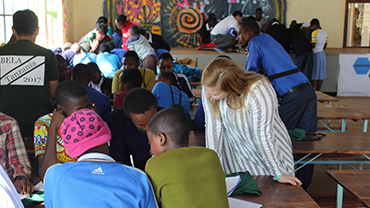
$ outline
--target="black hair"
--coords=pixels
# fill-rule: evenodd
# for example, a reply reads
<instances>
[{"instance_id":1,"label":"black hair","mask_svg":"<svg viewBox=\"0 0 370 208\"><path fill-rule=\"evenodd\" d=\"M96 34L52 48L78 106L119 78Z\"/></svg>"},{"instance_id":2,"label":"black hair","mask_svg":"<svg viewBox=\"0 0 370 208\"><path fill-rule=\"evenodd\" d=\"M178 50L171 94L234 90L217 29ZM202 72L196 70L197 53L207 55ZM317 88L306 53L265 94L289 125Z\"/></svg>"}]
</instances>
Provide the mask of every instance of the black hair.
<instances>
[{"instance_id":1,"label":"black hair","mask_svg":"<svg viewBox=\"0 0 370 208\"><path fill-rule=\"evenodd\" d=\"M147 131L154 135L158 135L160 133L165 134L171 141L177 145L188 145L189 135L190 131L189 130L190 128L188 118L185 113L178 109L179 108L172 107L161 110L152 117L147 126Z\"/></svg>"},{"instance_id":2,"label":"black hair","mask_svg":"<svg viewBox=\"0 0 370 208\"><path fill-rule=\"evenodd\" d=\"M143 37L146 33L147 32L143 29L139 29L139 34L143 35Z\"/></svg>"},{"instance_id":3,"label":"black hair","mask_svg":"<svg viewBox=\"0 0 370 208\"><path fill-rule=\"evenodd\" d=\"M57 85L55 92L55 105L57 106L58 104L62 106L63 106L67 103L70 103L72 99L77 99L84 98L89 99L88 96L87 92L82 85L74 81L70 80L67 80Z\"/></svg>"},{"instance_id":4,"label":"black hair","mask_svg":"<svg viewBox=\"0 0 370 208\"><path fill-rule=\"evenodd\" d=\"M96 29L96 31L102 33L106 34L108 30L108 29L107 25L103 24L99 24Z\"/></svg>"},{"instance_id":5,"label":"black hair","mask_svg":"<svg viewBox=\"0 0 370 208\"><path fill-rule=\"evenodd\" d=\"M171 85L177 86L177 81L175 75L174 76L173 72L164 72L162 73L158 76L162 77L162 80L164 81L168 81L170 82L170 86Z\"/></svg>"},{"instance_id":6,"label":"black hair","mask_svg":"<svg viewBox=\"0 0 370 208\"><path fill-rule=\"evenodd\" d=\"M136 88L132 90L125 96L123 107L125 114L129 117L130 117L130 113L137 114L142 114L149 110L150 110L151 107L155 107L156 110L157 108L157 101L154 95L148 90L144 88Z\"/></svg>"},{"instance_id":7,"label":"black hair","mask_svg":"<svg viewBox=\"0 0 370 208\"><path fill-rule=\"evenodd\" d=\"M134 51L128 51L124 53L123 58L125 58L132 57L136 62L140 62L138 61L140 60L138 54Z\"/></svg>"},{"instance_id":8,"label":"black hair","mask_svg":"<svg viewBox=\"0 0 370 208\"><path fill-rule=\"evenodd\" d=\"M256 11L260 11L263 12L262 7L261 9L260 7L256 9Z\"/></svg>"},{"instance_id":9,"label":"black hair","mask_svg":"<svg viewBox=\"0 0 370 208\"><path fill-rule=\"evenodd\" d=\"M247 18L243 19L243 22L249 20L257 21L255 20L257 19L253 16L248 16Z\"/></svg>"},{"instance_id":10,"label":"black hair","mask_svg":"<svg viewBox=\"0 0 370 208\"><path fill-rule=\"evenodd\" d=\"M276 22L280 23L278 19L274 18L272 18L269 23L269 25L271 25Z\"/></svg>"},{"instance_id":11,"label":"black hair","mask_svg":"<svg viewBox=\"0 0 370 208\"><path fill-rule=\"evenodd\" d=\"M208 16L210 19L212 16L216 18L216 14L213 13L209 13Z\"/></svg>"},{"instance_id":12,"label":"black hair","mask_svg":"<svg viewBox=\"0 0 370 208\"><path fill-rule=\"evenodd\" d=\"M315 18L310 21L310 25L316 25L320 26L320 23L318 19L316 18Z\"/></svg>"},{"instance_id":13,"label":"black hair","mask_svg":"<svg viewBox=\"0 0 370 208\"><path fill-rule=\"evenodd\" d=\"M90 69L87 65L83 64L78 64L73 68L72 72L72 76L73 80L77 80L82 84L83 84L87 85L91 79L90 70Z\"/></svg>"},{"instance_id":14,"label":"black hair","mask_svg":"<svg viewBox=\"0 0 370 208\"><path fill-rule=\"evenodd\" d=\"M235 11L233 14L234 17L239 16L243 17L243 13L242 15L241 11Z\"/></svg>"},{"instance_id":15,"label":"black hair","mask_svg":"<svg viewBox=\"0 0 370 208\"><path fill-rule=\"evenodd\" d=\"M103 24L107 24L108 23L108 19L106 17L102 16L100 16L97 20L96 25Z\"/></svg>"},{"instance_id":16,"label":"black hair","mask_svg":"<svg viewBox=\"0 0 370 208\"><path fill-rule=\"evenodd\" d=\"M121 14L117 16L116 19L117 22L126 23L127 19L128 18L124 15Z\"/></svg>"},{"instance_id":17,"label":"black hair","mask_svg":"<svg viewBox=\"0 0 370 208\"><path fill-rule=\"evenodd\" d=\"M111 41L110 41L106 43L109 47L110 51L114 49L115 47L114 43Z\"/></svg>"},{"instance_id":18,"label":"black hair","mask_svg":"<svg viewBox=\"0 0 370 208\"><path fill-rule=\"evenodd\" d=\"M59 63L63 64L63 62L68 65L67 62L63 57L64 56L62 56L58 54L54 55L56 56L57 63L59 64Z\"/></svg>"},{"instance_id":19,"label":"black hair","mask_svg":"<svg viewBox=\"0 0 370 208\"><path fill-rule=\"evenodd\" d=\"M141 72L137 69L133 68L131 68L123 71L120 76L120 82L124 83L125 84L129 84L130 88L134 88L141 87L142 83L142 76Z\"/></svg>"},{"instance_id":20,"label":"black hair","mask_svg":"<svg viewBox=\"0 0 370 208\"><path fill-rule=\"evenodd\" d=\"M38 27L38 18L33 11L26 9L28 10L21 10L16 12L13 16L13 27L19 36L20 35L32 36Z\"/></svg>"},{"instance_id":21,"label":"black hair","mask_svg":"<svg viewBox=\"0 0 370 208\"><path fill-rule=\"evenodd\" d=\"M101 44L99 47L99 51L102 52L110 52L110 46L107 44Z\"/></svg>"},{"instance_id":22,"label":"black hair","mask_svg":"<svg viewBox=\"0 0 370 208\"><path fill-rule=\"evenodd\" d=\"M209 17L208 22L209 23L213 22L216 23L217 23L217 19L214 17Z\"/></svg>"},{"instance_id":23,"label":"black hair","mask_svg":"<svg viewBox=\"0 0 370 208\"><path fill-rule=\"evenodd\" d=\"M131 26L129 30L134 34L140 34L140 31L138 26L132 26L132 28Z\"/></svg>"},{"instance_id":24,"label":"black hair","mask_svg":"<svg viewBox=\"0 0 370 208\"><path fill-rule=\"evenodd\" d=\"M98 66L95 62L90 62L86 65L89 67L90 71L90 73L91 75L95 73L101 74L101 72Z\"/></svg>"},{"instance_id":25,"label":"black hair","mask_svg":"<svg viewBox=\"0 0 370 208\"><path fill-rule=\"evenodd\" d=\"M260 29L256 21L250 20L246 20L248 21L244 21L241 23L240 30L244 30L246 33L246 31L250 31L254 33L256 35L260 33Z\"/></svg>"},{"instance_id":26,"label":"black hair","mask_svg":"<svg viewBox=\"0 0 370 208\"><path fill-rule=\"evenodd\" d=\"M301 26L298 24L292 26L292 30L293 34L299 34L301 29Z\"/></svg>"},{"instance_id":27,"label":"black hair","mask_svg":"<svg viewBox=\"0 0 370 208\"><path fill-rule=\"evenodd\" d=\"M164 59L171 59L171 61L172 63L174 59L173 58L171 54L169 53L163 53L159 55L158 60L159 63L159 60Z\"/></svg>"},{"instance_id":28,"label":"black hair","mask_svg":"<svg viewBox=\"0 0 370 208\"><path fill-rule=\"evenodd\" d=\"M113 28L113 32L121 34L122 32L122 30L118 29L119 28L115 25Z\"/></svg>"}]
</instances>

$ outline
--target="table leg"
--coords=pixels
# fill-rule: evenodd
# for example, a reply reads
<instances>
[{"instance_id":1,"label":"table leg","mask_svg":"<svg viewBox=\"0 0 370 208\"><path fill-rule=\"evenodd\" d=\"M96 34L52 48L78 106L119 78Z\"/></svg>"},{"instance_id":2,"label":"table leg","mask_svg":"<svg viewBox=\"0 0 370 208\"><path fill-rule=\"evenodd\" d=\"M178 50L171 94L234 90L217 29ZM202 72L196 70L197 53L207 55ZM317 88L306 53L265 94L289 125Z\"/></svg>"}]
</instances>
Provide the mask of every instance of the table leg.
<instances>
[{"instance_id":1,"label":"table leg","mask_svg":"<svg viewBox=\"0 0 370 208\"><path fill-rule=\"evenodd\" d=\"M341 185L337 184L337 208L342 208L343 198L343 187Z\"/></svg>"},{"instance_id":2,"label":"table leg","mask_svg":"<svg viewBox=\"0 0 370 208\"><path fill-rule=\"evenodd\" d=\"M342 119L342 123L341 132L345 132L346 128L346 120L344 119Z\"/></svg>"},{"instance_id":3,"label":"table leg","mask_svg":"<svg viewBox=\"0 0 370 208\"><path fill-rule=\"evenodd\" d=\"M364 121L363 132L367 132L368 120L369 119L365 119Z\"/></svg>"}]
</instances>

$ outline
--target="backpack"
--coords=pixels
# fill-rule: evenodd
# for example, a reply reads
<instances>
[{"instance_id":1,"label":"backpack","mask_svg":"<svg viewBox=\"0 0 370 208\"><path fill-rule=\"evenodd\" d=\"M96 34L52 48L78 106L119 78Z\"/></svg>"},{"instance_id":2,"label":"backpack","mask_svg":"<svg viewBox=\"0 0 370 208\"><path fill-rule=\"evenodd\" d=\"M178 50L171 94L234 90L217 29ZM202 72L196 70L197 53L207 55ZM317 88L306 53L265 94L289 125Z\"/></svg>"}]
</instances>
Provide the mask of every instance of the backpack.
<instances>
[{"instance_id":1,"label":"backpack","mask_svg":"<svg viewBox=\"0 0 370 208\"><path fill-rule=\"evenodd\" d=\"M175 104L174 101L173 92L171 87L169 84L170 92L171 90L172 106L170 107L174 107L182 111L187 116L190 128L190 132L192 130L192 126L193 126L192 120L190 116L182 106L181 103L182 93L181 95L181 90L179 90L180 94L180 96L178 104Z\"/></svg>"}]
</instances>

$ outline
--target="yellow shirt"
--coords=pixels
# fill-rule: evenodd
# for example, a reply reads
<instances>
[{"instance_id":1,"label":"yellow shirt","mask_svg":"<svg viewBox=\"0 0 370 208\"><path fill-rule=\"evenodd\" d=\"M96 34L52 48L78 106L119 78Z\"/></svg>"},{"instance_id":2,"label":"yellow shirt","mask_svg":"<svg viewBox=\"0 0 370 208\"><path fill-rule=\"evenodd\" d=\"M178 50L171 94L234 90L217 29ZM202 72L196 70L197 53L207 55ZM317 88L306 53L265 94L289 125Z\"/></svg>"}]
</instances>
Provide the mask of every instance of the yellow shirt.
<instances>
[{"instance_id":1,"label":"yellow shirt","mask_svg":"<svg viewBox=\"0 0 370 208\"><path fill-rule=\"evenodd\" d=\"M141 73L143 77L143 81L142 86L150 91L152 90L155 84L155 72L149 69L138 68L138 69ZM123 69L120 69L115 72L112 83L112 93L114 94L120 92L121 92L119 85L120 85L119 77L120 75L123 71Z\"/></svg>"}]
</instances>

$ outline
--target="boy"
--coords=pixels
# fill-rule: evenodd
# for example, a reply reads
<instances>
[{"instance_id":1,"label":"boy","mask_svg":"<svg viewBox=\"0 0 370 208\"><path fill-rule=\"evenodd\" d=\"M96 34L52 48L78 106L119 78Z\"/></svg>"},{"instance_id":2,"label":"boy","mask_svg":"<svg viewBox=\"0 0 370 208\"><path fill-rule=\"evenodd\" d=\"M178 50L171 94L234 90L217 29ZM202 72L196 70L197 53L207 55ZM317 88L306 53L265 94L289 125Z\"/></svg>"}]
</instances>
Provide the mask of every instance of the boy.
<instances>
[{"instance_id":1,"label":"boy","mask_svg":"<svg viewBox=\"0 0 370 208\"><path fill-rule=\"evenodd\" d=\"M129 30L129 38L126 43L127 47L131 50L136 52L142 61L142 68L149 69L153 70L155 74L156 72L157 58L154 50L147 40L144 36L140 34L139 28L136 26L132 26Z\"/></svg>"},{"instance_id":2,"label":"boy","mask_svg":"<svg viewBox=\"0 0 370 208\"><path fill-rule=\"evenodd\" d=\"M159 205L163 207L228 207L228 201L225 180L225 175L217 155L214 151L203 147L188 147L189 129L189 124L186 116L183 112L176 108L167 108L157 113L150 121L147 128L147 132L152 154L155 156L148 160L145 170L151 180Z\"/></svg>"},{"instance_id":3,"label":"boy","mask_svg":"<svg viewBox=\"0 0 370 208\"><path fill-rule=\"evenodd\" d=\"M113 102L113 108L114 110L123 106L123 102L126 95L130 91L135 88L141 87L142 81L142 76L139 70L134 68L130 68L130 69L125 70L121 73L120 78L120 86L121 92L115 94Z\"/></svg>"},{"instance_id":4,"label":"boy","mask_svg":"<svg viewBox=\"0 0 370 208\"><path fill-rule=\"evenodd\" d=\"M165 108L173 106L175 104L181 104L181 105L189 115L190 109L190 104L189 100L185 92L179 90L177 86L176 78L172 72L162 72L158 77L158 81L154 87L152 91L153 94L156 98L158 103L157 104L159 108Z\"/></svg>"},{"instance_id":5,"label":"boy","mask_svg":"<svg viewBox=\"0 0 370 208\"><path fill-rule=\"evenodd\" d=\"M108 124L112 133L112 138L110 142L110 155L116 160L126 165L133 166L143 170L147 161L150 157L149 151L150 149L146 132L147 125L152 117L157 111L157 102L153 94L145 88L137 88L130 91L125 97L123 107L115 110L109 115Z\"/></svg>"},{"instance_id":6,"label":"boy","mask_svg":"<svg viewBox=\"0 0 370 208\"><path fill-rule=\"evenodd\" d=\"M112 93L114 94L120 92L119 81L120 74L125 70L131 68L135 68L139 70L141 72L142 76L142 87L143 87L151 91L153 88L155 84L155 75L153 71L149 69L139 68L140 62L139 57L135 51L128 51L123 55L122 64L123 69L117 70L113 78L112 85Z\"/></svg>"},{"instance_id":7,"label":"boy","mask_svg":"<svg viewBox=\"0 0 370 208\"><path fill-rule=\"evenodd\" d=\"M124 15L121 14L117 16L115 20L115 23L118 29L122 31L122 48L127 51L129 50L127 46L126 47L126 43L129 38L128 34L128 30L135 25L130 21L126 19L128 18Z\"/></svg>"},{"instance_id":8,"label":"boy","mask_svg":"<svg viewBox=\"0 0 370 208\"><path fill-rule=\"evenodd\" d=\"M67 117L62 123L60 127L63 141L67 152L73 157L79 157L78 162L53 165L47 171L45 177L45 207L158 207L150 183L146 174L139 170L116 163L114 159L109 156L109 152L108 143L111 138L111 133L106 123L101 119L99 115L92 110L88 109L82 109Z\"/></svg>"},{"instance_id":9,"label":"boy","mask_svg":"<svg viewBox=\"0 0 370 208\"><path fill-rule=\"evenodd\" d=\"M161 73L166 72L171 72L174 74L177 81L177 85L178 85L180 90L184 91L187 95L189 99L190 103L191 103L195 100L195 96L191 89L189 82L186 76L182 74L178 73L175 73L173 70L173 58L171 54L167 53L162 53L158 58L158 66L160 70Z\"/></svg>"},{"instance_id":10,"label":"boy","mask_svg":"<svg viewBox=\"0 0 370 208\"><path fill-rule=\"evenodd\" d=\"M97 56L97 60L96 62L104 76L105 77L113 77L115 72L120 68L121 64L121 63L118 56L115 54L111 54L109 45L105 44L103 44L99 46L99 52L100 52Z\"/></svg>"}]
</instances>

